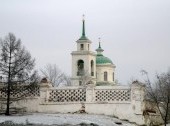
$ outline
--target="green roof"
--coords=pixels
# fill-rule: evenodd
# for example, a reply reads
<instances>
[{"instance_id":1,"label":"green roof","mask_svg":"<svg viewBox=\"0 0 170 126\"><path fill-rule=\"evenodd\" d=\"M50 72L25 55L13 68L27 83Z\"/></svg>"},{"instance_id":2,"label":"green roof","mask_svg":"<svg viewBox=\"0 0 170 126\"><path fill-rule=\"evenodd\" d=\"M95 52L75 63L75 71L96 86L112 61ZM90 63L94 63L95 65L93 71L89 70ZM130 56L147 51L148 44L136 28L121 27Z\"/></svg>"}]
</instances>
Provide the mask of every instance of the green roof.
<instances>
[{"instance_id":1,"label":"green roof","mask_svg":"<svg viewBox=\"0 0 170 126\"><path fill-rule=\"evenodd\" d=\"M105 64L110 63L108 64L113 64L113 63L110 59L106 57L101 54L97 54L96 59L96 64Z\"/></svg>"},{"instance_id":2,"label":"green roof","mask_svg":"<svg viewBox=\"0 0 170 126\"><path fill-rule=\"evenodd\" d=\"M82 35L79 39L80 40L88 40L88 38L87 37Z\"/></svg>"}]
</instances>

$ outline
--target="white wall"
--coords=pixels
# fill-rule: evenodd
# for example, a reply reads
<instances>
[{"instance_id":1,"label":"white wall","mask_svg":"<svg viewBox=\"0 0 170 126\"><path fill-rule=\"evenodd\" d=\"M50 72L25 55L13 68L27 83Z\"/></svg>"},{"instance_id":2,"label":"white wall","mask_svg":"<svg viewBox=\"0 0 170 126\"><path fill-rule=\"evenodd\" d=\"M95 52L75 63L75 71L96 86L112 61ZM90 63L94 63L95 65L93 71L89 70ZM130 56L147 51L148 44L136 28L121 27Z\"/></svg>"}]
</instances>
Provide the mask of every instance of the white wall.
<instances>
[{"instance_id":1,"label":"white wall","mask_svg":"<svg viewBox=\"0 0 170 126\"><path fill-rule=\"evenodd\" d=\"M26 107L28 112L33 112L54 113L74 113L79 111L82 110L82 106L85 106L85 110L87 113L94 114L102 114L109 115L117 117L121 119L128 120L131 122L134 122L141 125L144 124L144 119L142 114L143 110L142 105L143 107L143 97L144 99L143 92L143 87L142 87L138 85L132 85L132 87L131 88L127 86L99 86L95 87L92 85L85 87L62 87L58 88L50 87L52 86L48 83L42 83L40 89L40 97L38 97L31 99L28 98L19 102L14 103L13 105L19 107ZM86 101L82 101L63 102L49 101L50 96L52 91L60 91L83 90L81 89L86 90ZM110 101L107 100L103 101L96 101L96 92L99 91L107 92L111 91L116 92L120 95L116 96L116 97L120 97L118 96L121 95L125 97L124 100L116 99L116 98ZM122 93L128 93L128 90L130 95L125 96ZM125 101L126 97L129 97L129 99ZM56 96L58 95L57 93ZM103 98L106 99L108 98Z\"/></svg>"},{"instance_id":2,"label":"white wall","mask_svg":"<svg viewBox=\"0 0 170 126\"><path fill-rule=\"evenodd\" d=\"M97 82L101 82L104 81L104 72L107 72L108 74L108 82L112 83L113 82L115 82L115 80L113 81L113 72L115 72L115 67L111 64L105 64L101 65L97 65L96 67L97 73Z\"/></svg>"}]
</instances>

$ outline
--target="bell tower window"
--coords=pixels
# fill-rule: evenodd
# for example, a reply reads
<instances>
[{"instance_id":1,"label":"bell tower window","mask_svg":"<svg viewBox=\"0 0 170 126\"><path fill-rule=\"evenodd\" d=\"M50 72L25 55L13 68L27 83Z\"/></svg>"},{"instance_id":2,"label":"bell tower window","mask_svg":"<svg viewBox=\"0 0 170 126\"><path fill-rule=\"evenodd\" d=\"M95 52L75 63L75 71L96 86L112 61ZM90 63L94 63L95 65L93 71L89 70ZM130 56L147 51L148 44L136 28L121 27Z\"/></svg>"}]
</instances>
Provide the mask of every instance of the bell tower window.
<instances>
[{"instance_id":1,"label":"bell tower window","mask_svg":"<svg viewBox=\"0 0 170 126\"><path fill-rule=\"evenodd\" d=\"M84 44L80 44L80 50L84 50Z\"/></svg>"},{"instance_id":2,"label":"bell tower window","mask_svg":"<svg viewBox=\"0 0 170 126\"><path fill-rule=\"evenodd\" d=\"M79 76L83 75L84 69L84 61L82 60L78 60L77 64L77 68L78 72L77 70L77 76Z\"/></svg>"}]
</instances>

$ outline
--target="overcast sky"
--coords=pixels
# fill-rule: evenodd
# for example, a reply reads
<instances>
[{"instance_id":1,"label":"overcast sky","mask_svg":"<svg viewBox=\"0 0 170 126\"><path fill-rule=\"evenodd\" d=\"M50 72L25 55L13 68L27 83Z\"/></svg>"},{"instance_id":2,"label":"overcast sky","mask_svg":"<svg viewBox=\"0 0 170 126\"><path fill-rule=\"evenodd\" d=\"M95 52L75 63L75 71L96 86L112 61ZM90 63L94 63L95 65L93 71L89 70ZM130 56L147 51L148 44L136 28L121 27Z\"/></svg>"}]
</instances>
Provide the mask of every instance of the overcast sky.
<instances>
[{"instance_id":1,"label":"overcast sky","mask_svg":"<svg viewBox=\"0 0 170 126\"><path fill-rule=\"evenodd\" d=\"M116 78L124 85L132 79L139 79L142 77L139 70L143 69L147 70L152 79L156 72L166 72L170 66L170 0L0 0L0 37L2 38L10 32L14 33L16 37L21 39L23 44L36 60L36 68L38 69L49 63L56 64L61 70L70 75L71 75L71 51L76 50L76 40L81 36L82 20L82 14L85 14L86 26L86 35L92 42L92 49L95 50L98 46L98 38L101 37L101 45L104 50L104 55L110 58L116 66Z\"/></svg>"}]
</instances>

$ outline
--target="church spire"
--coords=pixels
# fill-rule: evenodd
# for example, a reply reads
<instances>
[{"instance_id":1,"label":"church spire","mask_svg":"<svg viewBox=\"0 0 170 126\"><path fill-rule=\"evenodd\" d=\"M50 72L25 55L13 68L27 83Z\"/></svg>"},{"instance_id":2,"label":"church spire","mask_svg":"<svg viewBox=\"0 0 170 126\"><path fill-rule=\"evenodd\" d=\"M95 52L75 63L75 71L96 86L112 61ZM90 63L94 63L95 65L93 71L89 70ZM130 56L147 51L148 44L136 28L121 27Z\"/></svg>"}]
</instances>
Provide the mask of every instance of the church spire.
<instances>
[{"instance_id":1,"label":"church spire","mask_svg":"<svg viewBox=\"0 0 170 126\"><path fill-rule=\"evenodd\" d=\"M85 36L85 15L83 13L83 21L82 19L83 23L82 32L82 36Z\"/></svg>"},{"instance_id":2,"label":"church spire","mask_svg":"<svg viewBox=\"0 0 170 126\"><path fill-rule=\"evenodd\" d=\"M99 47L97 48L101 48L100 41L101 38L99 36Z\"/></svg>"},{"instance_id":3,"label":"church spire","mask_svg":"<svg viewBox=\"0 0 170 126\"><path fill-rule=\"evenodd\" d=\"M85 34L85 15L83 14L82 27L82 35L79 40L88 40L88 39Z\"/></svg>"},{"instance_id":4,"label":"church spire","mask_svg":"<svg viewBox=\"0 0 170 126\"><path fill-rule=\"evenodd\" d=\"M97 55L102 55L103 50L104 51L101 47L101 43L100 45L101 41L101 38L99 38L99 47L95 50L97 51Z\"/></svg>"},{"instance_id":5,"label":"church spire","mask_svg":"<svg viewBox=\"0 0 170 126\"><path fill-rule=\"evenodd\" d=\"M101 48L100 41L99 43L99 47L97 48Z\"/></svg>"}]
</instances>

